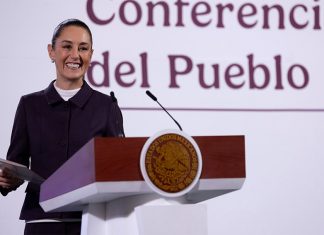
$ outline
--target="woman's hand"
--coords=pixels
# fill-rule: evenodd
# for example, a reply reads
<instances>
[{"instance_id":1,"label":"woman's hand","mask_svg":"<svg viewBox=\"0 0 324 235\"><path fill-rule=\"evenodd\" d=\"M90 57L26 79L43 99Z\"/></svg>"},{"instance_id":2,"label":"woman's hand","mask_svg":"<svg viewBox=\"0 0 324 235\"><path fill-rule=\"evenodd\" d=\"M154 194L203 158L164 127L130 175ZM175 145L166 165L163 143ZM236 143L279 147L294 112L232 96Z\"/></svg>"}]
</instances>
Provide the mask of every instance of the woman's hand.
<instances>
[{"instance_id":1,"label":"woman's hand","mask_svg":"<svg viewBox=\"0 0 324 235\"><path fill-rule=\"evenodd\" d=\"M16 190L24 181L20 179L17 178L17 177L10 173L10 170L6 168L2 169L0 169L0 187L10 190Z\"/></svg>"}]
</instances>

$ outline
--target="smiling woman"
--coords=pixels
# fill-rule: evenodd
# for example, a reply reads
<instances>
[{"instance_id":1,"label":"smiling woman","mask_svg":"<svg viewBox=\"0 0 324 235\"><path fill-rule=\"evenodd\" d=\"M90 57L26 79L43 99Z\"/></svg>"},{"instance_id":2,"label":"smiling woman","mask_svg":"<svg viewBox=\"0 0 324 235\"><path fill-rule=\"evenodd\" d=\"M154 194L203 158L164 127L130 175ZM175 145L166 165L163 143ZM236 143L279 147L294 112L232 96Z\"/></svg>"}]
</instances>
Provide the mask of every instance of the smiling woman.
<instances>
[{"instance_id":1,"label":"smiling woman","mask_svg":"<svg viewBox=\"0 0 324 235\"><path fill-rule=\"evenodd\" d=\"M92 37L91 32L87 25L78 19L69 19L58 25L53 34L52 43L48 45L48 53L56 68L56 79L44 90L23 96L20 100L17 110L12 133L11 141L6 159L25 165L42 177L46 179L53 173L78 150L91 139L96 136L124 136L122 121L122 115L116 101L109 96L94 90L84 81L84 76L89 66L92 55ZM29 183L26 190L26 195L20 218L26 221L25 234L80 234L81 224L81 212L48 213L43 211L39 204L39 186ZM16 189L22 184L22 180L4 170L0 172L0 191L3 196Z\"/></svg>"}]
</instances>

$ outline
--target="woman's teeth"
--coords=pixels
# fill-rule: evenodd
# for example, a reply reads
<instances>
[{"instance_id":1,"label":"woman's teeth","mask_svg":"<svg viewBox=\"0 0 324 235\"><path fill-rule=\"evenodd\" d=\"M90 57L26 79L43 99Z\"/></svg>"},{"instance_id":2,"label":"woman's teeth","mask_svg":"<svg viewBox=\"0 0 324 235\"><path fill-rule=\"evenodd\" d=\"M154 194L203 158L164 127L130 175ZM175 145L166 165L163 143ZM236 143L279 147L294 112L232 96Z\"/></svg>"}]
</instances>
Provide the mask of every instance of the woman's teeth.
<instances>
[{"instance_id":1,"label":"woman's teeth","mask_svg":"<svg viewBox=\"0 0 324 235\"><path fill-rule=\"evenodd\" d=\"M80 66L80 64L71 63L67 63L66 66L69 68L74 69L78 69Z\"/></svg>"}]
</instances>

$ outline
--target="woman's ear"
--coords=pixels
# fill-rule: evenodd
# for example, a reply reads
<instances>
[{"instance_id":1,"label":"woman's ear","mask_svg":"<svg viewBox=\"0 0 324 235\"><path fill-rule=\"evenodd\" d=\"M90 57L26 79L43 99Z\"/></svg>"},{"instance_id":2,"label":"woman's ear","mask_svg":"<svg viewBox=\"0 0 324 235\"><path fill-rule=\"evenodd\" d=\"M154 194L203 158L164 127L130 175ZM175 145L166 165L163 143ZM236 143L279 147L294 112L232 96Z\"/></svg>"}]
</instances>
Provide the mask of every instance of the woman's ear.
<instances>
[{"instance_id":1,"label":"woman's ear","mask_svg":"<svg viewBox=\"0 0 324 235\"><path fill-rule=\"evenodd\" d=\"M47 48L49 57L51 60L53 64L55 61L55 55L54 50L52 44L48 44Z\"/></svg>"}]
</instances>

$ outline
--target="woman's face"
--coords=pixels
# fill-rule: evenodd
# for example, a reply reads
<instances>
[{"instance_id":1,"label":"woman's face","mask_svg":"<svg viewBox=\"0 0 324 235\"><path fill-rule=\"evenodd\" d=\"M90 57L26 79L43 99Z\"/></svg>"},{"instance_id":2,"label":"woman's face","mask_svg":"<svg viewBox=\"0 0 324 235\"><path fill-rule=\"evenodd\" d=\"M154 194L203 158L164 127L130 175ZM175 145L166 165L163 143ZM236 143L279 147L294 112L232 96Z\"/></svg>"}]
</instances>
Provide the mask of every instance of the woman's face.
<instances>
[{"instance_id":1,"label":"woman's face","mask_svg":"<svg viewBox=\"0 0 324 235\"><path fill-rule=\"evenodd\" d=\"M82 80L89 66L91 59L93 50L89 33L83 28L78 26L67 26L62 30L61 34L57 39L54 47L51 45L48 46L48 50L50 58L55 61L57 77L57 82L68 84L82 84Z\"/></svg>"}]
</instances>

